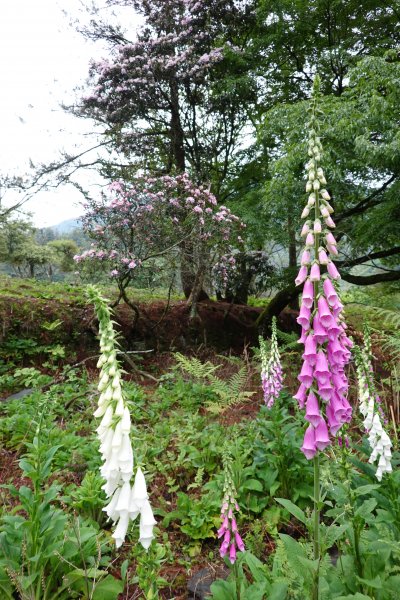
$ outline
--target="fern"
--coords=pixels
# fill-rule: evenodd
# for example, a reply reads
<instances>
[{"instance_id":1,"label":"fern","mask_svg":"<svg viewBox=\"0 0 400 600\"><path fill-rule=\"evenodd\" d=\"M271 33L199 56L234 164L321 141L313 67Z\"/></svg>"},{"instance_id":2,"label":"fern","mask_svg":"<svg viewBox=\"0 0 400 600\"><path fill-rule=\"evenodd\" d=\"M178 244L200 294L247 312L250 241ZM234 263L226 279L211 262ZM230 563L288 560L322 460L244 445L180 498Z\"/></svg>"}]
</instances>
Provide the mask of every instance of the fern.
<instances>
[{"instance_id":1,"label":"fern","mask_svg":"<svg viewBox=\"0 0 400 600\"><path fill-rule=\"evenodd\" d=\"M381 337L383 337L382 349L389 352L394 360L400 360L400 331L396 331L391 334L385 334Z\"/></svg>"},{"instance_id":2,"label":"fern","mask_svg":"<svg viewBox=\"0 0 400 600\"><path fill-rule=\"evenodd\" d=\"M277 330L277 334L278 340L282 342L281 346L280 351L285 352L289 350L298 349L298 335L294 332L290 333L286 333L278 329Z\"/></svg>"},{"instance_id":3,"label":"fern","mask_svg":"<svg viewBox=\"0 0 400 600\"><path fill-rule=\"evenodd\" d=\"M232 405L242 402L252 396L256 392L251 392L244 389L247 383L248 376L248 372L245 366L243 366L227 380L218 377L214 374L222 365L214 365L208 361L203 363L198 359L194 357L190 358L186 357L179 353L175 353L180 368L196 380L201 380L205 382L219 399L219 402L209 401L206 406L207 410L215 414L219 414Z\"/></svg>"},{"instance_id":4,"label":"fern","mask_svg":"<svg viewBox=\"0 0 400 600\"><path fill-rule=\"evenodd\" d=\"M180 353L175 353L175 357L177 360L179 367L186 372L191 376L196 379L200 380L209 378L215 371L219 369L221 365L214 365L209 361L202 363L198 358L194 357L190 358L185 356Z\"/></svg>"},{"instance_id":5,"label":"fern","mask_svg":"<svg viewBox=\"0 0 400 600\"><path fill-rule=\"evenodd\" d=\"M199 467L196 474L194 482L188 485L187 487L188 491L190 489L197 489L202 487L204 478L204 467Z\"/></svg>"},{"instance_id":6,"label":"fern","mask_svg":"<svg viewBox=\"0 0 400 600\"><path fill-rule=\"evenodd\" d=\"M380 308L376 307L372 307L378 317L381 317L383 320L383 324L394 329L400 329L400 312L398 311Z\"/></svg>"}]
</instances>

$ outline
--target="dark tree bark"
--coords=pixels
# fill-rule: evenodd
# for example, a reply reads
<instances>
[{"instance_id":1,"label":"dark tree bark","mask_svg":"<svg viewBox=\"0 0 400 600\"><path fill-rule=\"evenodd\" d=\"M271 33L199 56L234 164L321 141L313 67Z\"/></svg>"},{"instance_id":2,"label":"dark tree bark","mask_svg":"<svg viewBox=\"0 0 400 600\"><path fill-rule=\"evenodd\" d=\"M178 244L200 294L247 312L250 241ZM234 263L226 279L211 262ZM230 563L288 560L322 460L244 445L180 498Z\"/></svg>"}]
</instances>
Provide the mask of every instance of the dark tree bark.
<instances>
[{"instance_id":1,"label":"dark tree bark","mask_svg":"<svg viewBox=\"0 0 400 600\"><path fill-rule=\"evenodd\" d=\"M350 283L357 285L371 285L379 283L389 282L396 281L400 280L400 270L398 271L392 271L365 276L357 276L349 274L343 273L342 275L342 279Z\"/></svg>"},{"instance_id":2,"label":"dark tree bark","mask_svg":"<svg viewBox=\"0 0 400 600\"><path fill-rule=\"evenodd\" d=\"M297 286L293 283L277 293L262 312L259 316L256 322L256 326L263 332L267 333L270 329L273 316L278 316L286 306L290 304L293 300L297 298L301 292L303 286Z\"/></svg>"},{"instance_id":3,"label":"dark tree bark","mask_svg":"<svg viewBox=\"0 0 400 600\"><path fill-rule=\"evenodd\" d=\"M171 104L171 117L170 121L171 141L171 149L174 159L174 163L177 171L181 173L185 171L185 160L184 137L184 133L180 117L179 94L178 85L175 79L172 79L170 84Z\"/></svg>"}]
</instances>

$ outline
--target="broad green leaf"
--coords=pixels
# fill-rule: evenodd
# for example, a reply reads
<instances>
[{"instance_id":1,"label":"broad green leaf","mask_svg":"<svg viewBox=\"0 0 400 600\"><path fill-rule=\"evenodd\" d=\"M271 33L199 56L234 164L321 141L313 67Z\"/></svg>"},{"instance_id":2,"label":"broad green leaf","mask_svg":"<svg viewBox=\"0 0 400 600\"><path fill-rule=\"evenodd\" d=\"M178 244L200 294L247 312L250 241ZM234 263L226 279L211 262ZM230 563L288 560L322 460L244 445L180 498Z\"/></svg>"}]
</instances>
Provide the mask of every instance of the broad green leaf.
<instances>
[{"instance_id":1,"label":"broad green leaf","mask_svg":"<svg viewBox=\"0 0 400 600\"><path fill-rule=\"evenodd\" d=\"M257 480L253 479L251 479L244 483L244 489L249 490L258 491L262 492L263 490L263 486L261 482Z\"/></svg>"},{"instance_id":2,"label":"broad green leaf","mask_svg":"<svg viewBox=\"0 0 400 600\"><path fill-rule=\"evenodd\" d=\"M306 525L308 524L308 519L303 511L297 506L294 503L287 499L279 498L275 498L275 500L281 504L287 510L301 522Z\"/></svg>"},{"instance_id":3,"label":"broad green leaf","mask_svg":"<svg viewBox=\"0 0 400 600\"><path fill-rule=\"evenodd\" d=\"M93 596L92 595L93 600L117 600L118 595L122 593L124 589L124 585L123 581L115 579L113 576L109 575L95 585Z\"/></svg>"}]
</instances>

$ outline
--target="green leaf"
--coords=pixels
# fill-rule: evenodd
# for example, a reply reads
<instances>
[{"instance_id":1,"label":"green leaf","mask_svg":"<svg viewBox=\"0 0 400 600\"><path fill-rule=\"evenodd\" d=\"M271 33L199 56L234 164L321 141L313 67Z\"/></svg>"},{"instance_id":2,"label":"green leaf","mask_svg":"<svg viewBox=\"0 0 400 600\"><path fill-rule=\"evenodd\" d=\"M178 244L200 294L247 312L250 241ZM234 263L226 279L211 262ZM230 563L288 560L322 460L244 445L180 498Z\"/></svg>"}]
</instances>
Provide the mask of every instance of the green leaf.
<instances>
[{"instance_id":1,"label":"green leaf","mask_svg":"<svg viewBox=\"0 0 400 600\"><path fill-rule=\"evenodd\" d=\"M38 576L37 572L30 575L20 576L20 580L23 590L28 590L29 587L34 583Z\"/></svg>"},{"instance_id":2,"label":"green leaf","mask_svg":"<svg viewBox=\"0 0 400 600\"><path fill-rule=\"evenodd\" d=\"M287 510L301 522L306 525L308 524L308 519L303 511L297 506L294 503L287 499L279 498L275 498L275 500L281 504Z\"/></svg>"},{"instance_id":3,"label":"green leaf","mask_svg":"<svg viewBox=\"0 0 400 600\"><path fill-rule=\"evenodd\" d=\"M268 596L268 600L285 600L287 596L288 587L288 583L286 582L274 582L271 588Z\"/></svg>"},{"instance_id":4,"label":"green leaf","mask_svg":"<svg viewBox=\"0 0 400 600\"><path fill-rule=\"evenodd\" d=\"M261 582L265 580L267 575L267 570L265 565L254 555L247 551L247 552L243 553L241 564L245 563L248 567L253 577L255 582Z\"/></svg>"},{"instance_id":5,"label":"green leaf","mask_svg":"<svg viewBox=\"0 0 400 600\"><path fill-rule=\"evenodd\" d=\"M212 584L210 589L212 594L211 599L214 600L234 600L237 598L236 591L236 583L222 580L217 580Z\"/></svg>"},{"instance_id":6,"label":"green leaf","mask_svg":"<svg viewBox=\"0 0 400 600\"><path fill-rule=\"evenodd\" d=\"M113 576L109 575L95 585L94 593L92 597L95 600L116 600L117 596L122 593L124 589L124 585L123 581L115 579Z\"/></svg>"},{"instance_id":7,"label":"green leaf","mask_svg":"<svg viewBox=\"0 0 400 600\"><path fill-rule=\"evenodd\" d=\"M377 576L373 579L365 579L358 577L357 578L358 581L363 584L374 589L382 589L382 582L380 577L378 576Z\"/></svg>"},{"instance_id":8,"label":"green leaf","mask_svg":"<svg viewBox=\"0 0 400 600\"><path fill-rule=\"evenodd\" d=\"M379 489L381 485L375 484L369 484L367 485L361 486L355 489L354 491L357 496L365 495L369 494L375 490Z\"/></svg>"},{"instance_id":9,"label":"green leaf","mask_svg":"<svg viewBox=\"0 0 400 600\"><path fill-rule=\"evenodd\" d=\"M242 596L243 600L265 600L270 597L268 593L269 589L269 584L265 581L263 582L259 582L251 585L247 588Z\"/></svg>"},{"instance_id":10,"label":"green leaf","mask_svg":"<svg viewBox=\"0 0 400 600\"><path fill-rule=\"evenodd\" d=\"M126 580L129 564L130 561L127 558L121 565L120 574L121 572L121 578L124 582Z\"/></svg>"},{"instance_id":11,"label":"green leaf","mask_svg":"<svg viewBox=\"0 0 400 600\"><path fill-rule=\"evenodd\" d=\"M251 479L245 483L243 487L245 488L243 489L257 491L262 492L263 490L263 486L261 482L257 480L253 479Z\"/></svg>"},{"instance_id":12,"label":"green leaf","mask_svg":"<svg viewBox=\"0 0 400 600\"><path fill-rule=\"evenodd\" d=\"M352 594L344 596L337 597L336 600L374 600L369 596L367 596L358 592L356 594Z\"/></svg>"},{"instance_id":13,"label":"green leaf","mask_svg":"<svg viewBox=\"0 0 400 600\"><path fill-rule=\"evenodd\" d=\"M325 545L327 549L333 546L334 543L346 532L350 525L349 523L338 526L333 524L329 526L326 530L324 535L325 539Z\"/></svg>"},{"instance_id":14,"label":"green leaf","mask_svg":"<svg viewBox=\"0 0 400 600\"><path fill-rule=\"evenodd\" d=\"M365 500L359 508L355 511L355 516L359 516L365 520L370 516L372 512L378 504L376 499L372 498L368 498L370 499Z\"/></svg>"}]
</instances>

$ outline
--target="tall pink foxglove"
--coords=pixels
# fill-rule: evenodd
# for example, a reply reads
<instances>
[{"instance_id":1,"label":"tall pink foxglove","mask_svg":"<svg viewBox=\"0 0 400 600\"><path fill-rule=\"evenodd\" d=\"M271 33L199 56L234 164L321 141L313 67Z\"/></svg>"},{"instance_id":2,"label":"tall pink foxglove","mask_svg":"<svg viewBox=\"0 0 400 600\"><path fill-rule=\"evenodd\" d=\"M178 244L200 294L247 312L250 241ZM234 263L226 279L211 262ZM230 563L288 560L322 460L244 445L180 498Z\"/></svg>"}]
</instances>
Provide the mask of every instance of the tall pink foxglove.
<instances>
[{"instance_id":1,"label":"tall pink foxglove","mask_svg":"<svg viewBox=\"0 0 400 600\"><path fill-rule=\"evenodd\" d=\"M322 451L331 443L331 436L335 436L342 424L350 421L352 410L347 399L348 386L345 369L350 357L351 340L347 336L343 313L343 306L340 300L338 281L340 276L331 258L337 254L337 243L331 230L335 227L332 217L333 209L330 203L330 195L326 188L326 178L321 164L322 158L322 146L318 131L315 97L312 104L309 132L306 192L310 195L302 215L306 220L302 228L301 235L305 240L300 269L295 285L304 285L299 316L297 320L303 329L299 343L304 344L303 361L299 376L300 386L295 396L301 408L305 410L305 418L309 424L305 432L302 450L307 459L312 459L318 451Z\"/></svg>"}]
</instances>

